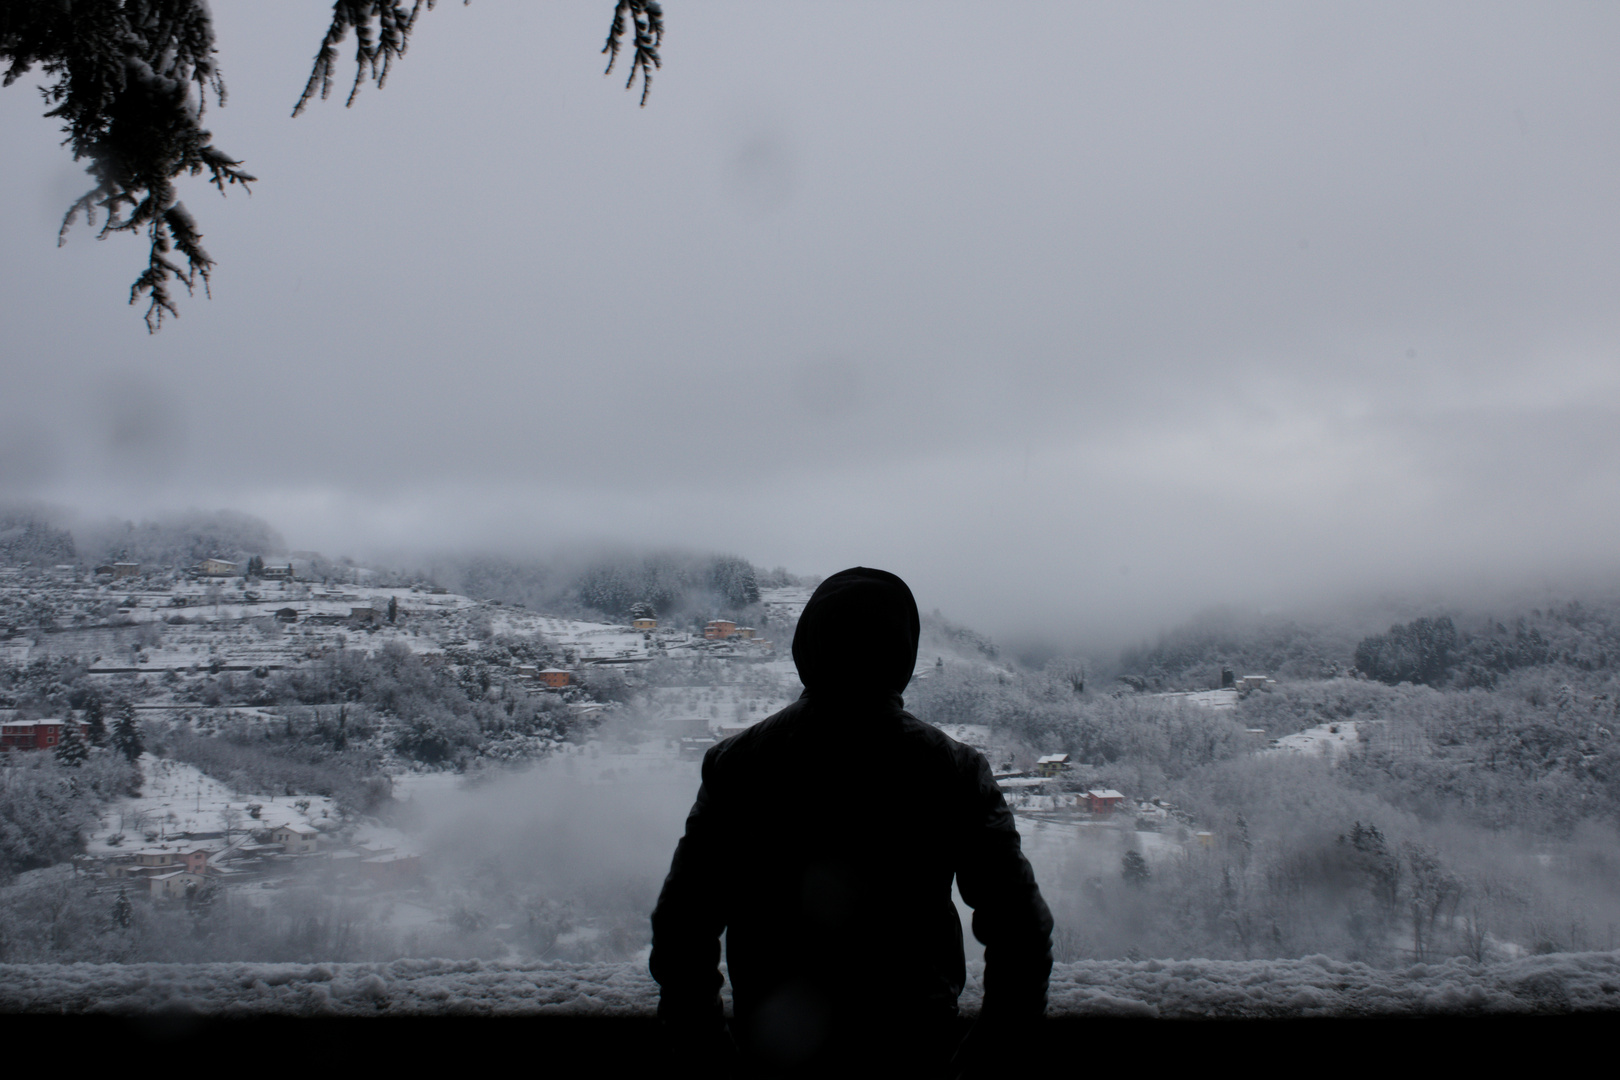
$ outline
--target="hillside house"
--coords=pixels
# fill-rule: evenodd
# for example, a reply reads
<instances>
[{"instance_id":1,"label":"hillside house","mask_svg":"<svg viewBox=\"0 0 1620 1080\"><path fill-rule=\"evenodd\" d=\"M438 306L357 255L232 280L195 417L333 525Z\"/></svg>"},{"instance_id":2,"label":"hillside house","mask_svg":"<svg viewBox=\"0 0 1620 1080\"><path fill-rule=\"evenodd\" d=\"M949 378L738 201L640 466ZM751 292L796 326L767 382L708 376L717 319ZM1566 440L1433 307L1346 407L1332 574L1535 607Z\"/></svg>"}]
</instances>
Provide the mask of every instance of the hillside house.
<instances>
[{"instance_id":1,"label":"hillside house","mask_svg":"<svg viewBox=\"0 0 1620 1080\"><path fill-rule=\"evenodd\" d=\"M353 621L359 623L370 623L376 621L379 615L376 609L369 605L351 607L349 617Z\"/></svg>"},{"instance_id":2,"label":"hillside house","mask_svg":"<svg viewBox=\"0 0 1620 1080\"><path fill-rule=\"evenodd\" d=\"M1092 813L1110 813L1124 801L1124 794L1112 789L1092 789L1084 793Z\"/></svg>"},{"instance_id":3,"label":"hillside house","mask_svg":"<svg viewBox=\"0 0 1620 1080\"><path fill-rule=\"evenodd\" d=\"M136 577L141 573L141 564L137 562L115 562L111 566L112 576L115 580Z\"/></svg>"},{"instance_id":4,"label":"hillside house","mask_svg":"<svg viewBox=\"0 0 1620 1080\"><path fill-rule=\"evenodd\" d=\"M194 874L203 875L207 873L210 867L209 860L214 853L214 849L207 847L197 847L181 852L181 860L187 871Z\"/></svg>"},{"instance_id":5,"label":"hillside house","mask_svg":"<svg viewBox=\"0 0 1620 1080\"><path fill-rule=\"evenodd\" d=\"M201 888L206 880L203 875L182 870L155 876L148 878L152 899L183 899L193 890Z\"/></svg>"},{"instance_id":6,"label":"hillside house","mask_svg":"<svg viewBox=\"0 0 1620 1080\"><path fill-rule=\"evenodd\" d=\"M294 567L290 564L275 566L263 566L260 570L258 575L261 579L275 581L291 581L295 579Z\"/></svg>"},{"instance_id":7,"label":"hillside house","mask_svg":"<svg viewBox=\"0 0 1620 1080\"><path fill-rule=\"evenodd\" d=\"M161 849L148 849L132 852L131 856L109 865L107 869L108 876L114 878L144 878L177 872L185 869L180 851Z\"/></svg>"},{"instance_id":8,"label":"hillside house","mask_svg":"<svg viewBox=\"0 0 1620 1080\"><path fill-rule=\"evenodd\" d=\"M86 735L89 729L85 723L55 719L0 722L0 751L53 749L60 743L65 725L69 723L77 723L80 735Z\"/></svg>"},{"instance_id":9,"label":"hillside house","mask_svg":"<svg viewBox=\"0 0 1620 1080\"><path fill-rule=\"evenodd\" d=\"M1037 776L1048 778L1053 778L1058 776L1063 772L1072 768L1068 754L1064 753L1042 755L1037 761L1034 770Z\"/></svg>"},{"instance_id":10,"label":"hillside house","mask_svg":"<svg viewBox=\"0 0 1620 1080\"><path fill-rule=\"evenodd\" d=\"M363 859L360 864L363 875L368 880L378 884L388 885L408 883L419 879L422 871L421 859L419 855L395 852Z\"/></svg>"},{"instance_id":11,"label":"hillside house","mask_svg":"<svg viewBox=\"0 0 1620 1080\"><path fill-rule=\"evenodd\" d=\"M1244 691L1263 690L1275 685L1275 679L1262 675L1245 675L1237 682L1237 689Z\"/></svg>"},{"instance_id":12,"label":"hillside house","mask_svg":"<svg viewBox=\"0 0 1620 1080\"><path fill-rule=\"evenodd\" d=\"M211 868L208 860L215 854L215 847L200 845L187 847L147 849L133 852L132 857L109 866L107 870L108 876L116 878L146 878L177 872L184 872L199 876L206 875Z\"/></svg>"},{"instance_id":13,"label":"hillside house","mask_svg":"<svg viewBox=\"0 0 1620 1080\"><path fill-rule=\"evenodd\" d=\"M239 573L239 567L235 562L217 558L207 558L196 565L193 572L198 576L205 577L233 577Z\"/></svg>"},{"instance_id":14,"label":"hillside house","mask_svg":"<svg viewBox=\"0 0 1620 1080\"><path fill-rule=\"evenodd\" d=\"M685 759L702 759L709 748L716 744L717 740L713 737L693 736L684 736L679 739L679 752L681 757Z\"/></svg>"},{"instance_id":15,"label":"hillside house","mask_svg":"<svg viewBox=\"0 0 1620 1080\"><path fill-rule=\"evenodd\" d=\"M271 839L273 843L281 845L284 853L291 854L304 854L313 852L317 849L319 835L318 831L309 825L300 823L289 823L272 830Z\"/></svg>"},{"instance_id":16,"label":"hillside house","mask_svg":"<svg viewBox=\"0 0 1620 1080\"><path fill-rule=\"evenodd\" d=\"M537 681L542 685L551 689L562 689L568 687L573 679L569 671L557 668L548 668L540 671L536 674Z\"/></svg>"},{"instance_id":17,"label":"hillside house","mask_svg":"<svg viewBox=\"0 0 1620 1080\"><path fill-rule=\"evenodd\" d=\"M733 620L717 619L709 622L704 629L704 638L708 640L725 640L730 638L736 633L737 625Z\"/></svg>"},{"instance_id":18,"label":"hillside house","mask_svg":"<svg viewBox=\"0 0 1620 1080\"><path fill-rule=\"evenodd\" d=\"M632 620L632 628L639 632L650 633L656 630L658 624L656 618L646 617L643 617Z\"/></svg>"},{"instance_id":19,"label":"hillside house","mask_svg":"<svg viewBox=\"0 0 1620 1080\"><path fill-rule=\"evenodd\" d=\"M756 635L756 629L751 627L740 626L735 629L734 636L743 640L753 640Z\"/></svg>"}]
</instances>

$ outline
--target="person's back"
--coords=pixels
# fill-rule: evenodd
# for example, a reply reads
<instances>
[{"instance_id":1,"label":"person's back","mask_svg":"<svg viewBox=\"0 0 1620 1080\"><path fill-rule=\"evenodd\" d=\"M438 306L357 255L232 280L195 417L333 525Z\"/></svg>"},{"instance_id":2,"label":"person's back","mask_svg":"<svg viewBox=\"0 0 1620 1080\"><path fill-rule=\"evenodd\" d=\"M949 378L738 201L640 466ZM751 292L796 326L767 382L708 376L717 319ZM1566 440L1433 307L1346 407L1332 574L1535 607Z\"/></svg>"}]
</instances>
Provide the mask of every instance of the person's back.
<instances>
[{"instance_id":1,"label":"person's back","mask_svg":"<svg viewBox=\"0 0 1620 1080\"><path fill-rule=\"evenodd\" d=\"M873 1051L903 1057L918 1073L944 1061L947 1035L965 977L960 924L951 896L952 877L975 912L974 932L986 945L986 1017L1017 1021L1040 1015L1050 966L1050 917L1019 847L1017 831L982 756L902 711L900 695L914 667L919 623L909 590L893 575L857 568L827 579L806 607L793 646L806 694L785 710L712 748L704 761L702 786L653 917L652 972L662 986L660 1017L677 1029L697 1033L718 1023L718 938L725 930L738 1036L745 1052L766 1067L836 1068Z\"/></svg>"}]
</instances>

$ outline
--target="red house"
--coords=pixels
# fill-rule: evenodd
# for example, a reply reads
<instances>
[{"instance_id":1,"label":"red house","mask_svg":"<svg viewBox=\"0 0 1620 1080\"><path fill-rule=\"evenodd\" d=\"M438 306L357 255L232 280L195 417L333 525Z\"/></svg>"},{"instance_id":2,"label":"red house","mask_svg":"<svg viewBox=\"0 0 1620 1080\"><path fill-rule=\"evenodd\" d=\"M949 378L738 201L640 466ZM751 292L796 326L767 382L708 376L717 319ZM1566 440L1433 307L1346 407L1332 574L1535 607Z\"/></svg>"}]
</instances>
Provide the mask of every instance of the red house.
<instances>
[{"instance_id":1,"label":"red house","mask_svg":"<svg viewBox=\"0 0 1620 1080\"><path fill-rule=\"evenodd\" d=\"M737 633L737 625L734 621L722 619L711 620L706 626L704 633L705 639L714 640L721 640L728 639Z\"/></svg>"},{"instance_id":2,"label":"red house","mask_svg":"<svg viewBox=\"0 0 1620 1080\"><path fill-rule=\"evenodd\" d=\"M1123 794L1111 789L1090 789L1086 794L1092 813L1111 813L1124 799Z\"/></svg>"},{"instance_id":3,"label":"red house","mask_svg":"<svg viewBox=\"0 0 1620 1080\"><path fill-rule=\"evenodd\" d=\"M571 682L571 673L566 670L555 668L548 668L537 672L536 679L548 688L559 689L568 687Z\"/></svg>"},{"instance_id":4,"label":"red house","mask_svg":"<svg viewBox=\"0 0 1620 1080\"><path fill-rule=\"evenodd\" d=\"M7 751L18 749L53 749L60 743L64 725L70 722L58 719L13 721L0 724L0 750ZM82 723L78 724L81 735L87 733L87 726Z\"/></svg>"}]
</instances>

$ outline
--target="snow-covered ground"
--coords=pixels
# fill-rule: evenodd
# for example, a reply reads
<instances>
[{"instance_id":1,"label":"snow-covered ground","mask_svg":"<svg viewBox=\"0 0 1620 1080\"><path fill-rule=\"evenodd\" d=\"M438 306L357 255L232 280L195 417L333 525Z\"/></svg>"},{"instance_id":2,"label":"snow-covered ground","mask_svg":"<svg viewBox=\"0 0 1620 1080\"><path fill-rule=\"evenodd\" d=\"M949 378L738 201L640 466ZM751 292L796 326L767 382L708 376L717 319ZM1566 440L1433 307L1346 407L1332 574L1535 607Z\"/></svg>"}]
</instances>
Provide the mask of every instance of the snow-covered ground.
<instances>
[{"instance_id":1,"label":"snow-covered ground","mask_svg":"<svg viewBox=\"0 0 1620 1080\"><path fill-rule=\"evenodd\" d=\"M760 589L760 599L772 626L789 626L796 623L813 592L812 588L793 586L787 587Z\"/></svg>"},{"instance_id":2,"label":"snow-covered ground","mask_svg":"<svg viewBox=\"0 0 1620 1080\"><path fill-rule=\"evenodd\" d=\"M275 964L271 963L0 965L0 1012L133 1014L178 1010L211 1016L284 1015L493 1015L650 1016L656 1008L657 988L642 963L600 964L428 960L383 963ZM1086 961L1054 966L1049 995L1049 1016L1064 1017L1255 1018L1569 1013L1620 1010L1620 952L1552 954L1481 966L1461 959L1389 970L1315 957L1293 960L1221 961ZM965 1012L976 1012L982 993L982 964L974 963L961 1003Z\"/></svg>"},{"instance_id":3,"label":"snow-covered ground","mask_svg":"<svg viewBox=\"0 0 1620 1080\"><path fill-rule=\"evenodd\" d=\"M86 845L88 855L130 854L149 845L163 843L182 833L223 833L227 830L226 817L231 816L230 831L237 834L249 829L265 829L288 824L335 825L336 808L330 798L312 795L291 796L243 795L188 764L143 754L140 763L144 778L141 796L117 800L108 807ZM260 805L258 819L251 818L248 805ZM122 836L120 843L108 844L110 839Z\"/></svg>"},{"instance_id":4,"label":"snow-covered ground","mask_svg":"<svg viewBox=\"0 0 1620 1080\"><path fill-rule=\"evenodd\" d=\"M1290 753L1311 756L1324 756L1335 759L1349 752L1358 740L1358 721L1343 721L1330 724L1323 724L1278 739L1263 752L1276 753Z\"/></svg>"},{"instance_id":5,"label":"snow-covered ground","mask_svg":"<svg viewBox=\"0 0 1620 1080\"><path fill-rule=\"evenodd\" d=\"M1215 709L1228 709L1235 708L1239 700L1239 691L1232 689L1216 689L1199 691L1162 693L1153 695L1158 698L1179 700L1186 704Z\"/></svg>"},{"instance_id":6,"label":"snow-covered ground","mask_svg":"<svg viewBox=\"0 0 1620 1080\"><path fill-rule=\"evenodd\" d=\"M695 686L671 686L647 688L640 697L651 719L680 726L684 730L697 730L750 725L784 708L803 691L796 677L790 683L780 677L778 672L761 665L747 670L748 681Z\"/></svg>"}]
</instances>

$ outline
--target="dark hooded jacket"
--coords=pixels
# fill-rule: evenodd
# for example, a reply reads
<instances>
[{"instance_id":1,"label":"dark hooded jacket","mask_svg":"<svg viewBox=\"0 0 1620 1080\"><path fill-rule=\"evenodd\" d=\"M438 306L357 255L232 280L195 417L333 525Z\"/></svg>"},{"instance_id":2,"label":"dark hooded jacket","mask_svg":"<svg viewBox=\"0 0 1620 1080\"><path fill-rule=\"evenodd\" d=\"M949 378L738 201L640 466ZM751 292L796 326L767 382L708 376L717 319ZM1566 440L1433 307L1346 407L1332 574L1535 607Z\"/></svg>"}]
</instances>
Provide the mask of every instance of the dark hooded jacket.
<instances>
[{"instance_id":1,"label":"dark hooded jacket","mask_svg":"<svg viewBox=\"0 0 1620 1080\"><path fill-rule=\"evenodd\" d=\"M746 1044L751 1029L810 1044L873 1019L952 1017L965 980L961 925L950 893L953 879L973 913L973 932L986 947L984 1017L1031 1018L1044 1011L1052 921L1021 848L1014 822L983 756L903 711L901 695L915 668L919 631L916 603L904 581L883 571L854 567L823 581L801 614L792 652L806 692L787 708L711 748L703 761L701 785L653 915L652 973L661 986L660 1017L671 1024L719 1024L720 938L724 931L736 1018Z\"/></svg>"}]
</instances>

